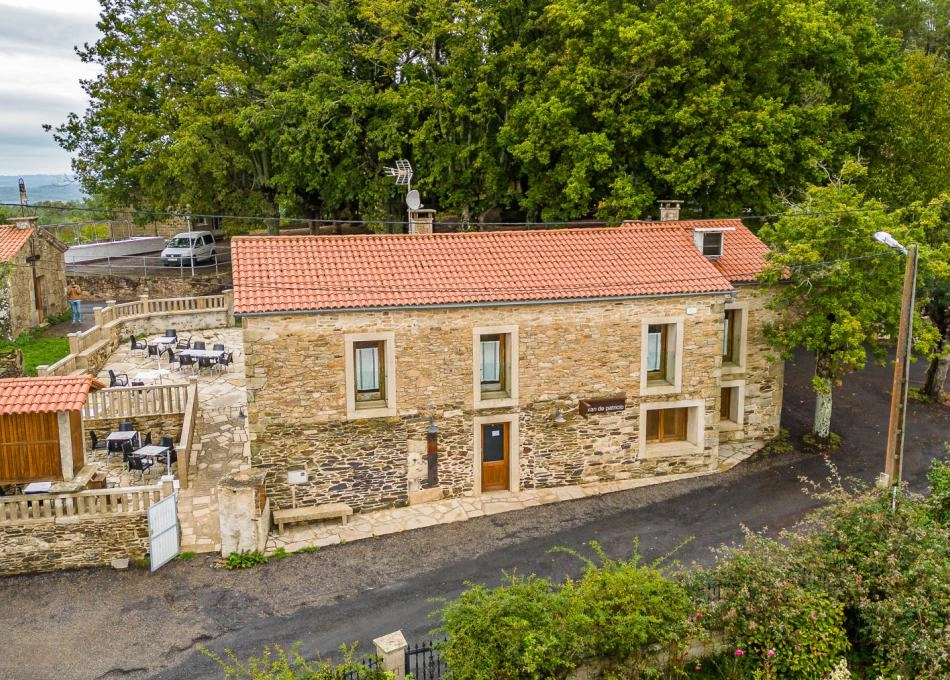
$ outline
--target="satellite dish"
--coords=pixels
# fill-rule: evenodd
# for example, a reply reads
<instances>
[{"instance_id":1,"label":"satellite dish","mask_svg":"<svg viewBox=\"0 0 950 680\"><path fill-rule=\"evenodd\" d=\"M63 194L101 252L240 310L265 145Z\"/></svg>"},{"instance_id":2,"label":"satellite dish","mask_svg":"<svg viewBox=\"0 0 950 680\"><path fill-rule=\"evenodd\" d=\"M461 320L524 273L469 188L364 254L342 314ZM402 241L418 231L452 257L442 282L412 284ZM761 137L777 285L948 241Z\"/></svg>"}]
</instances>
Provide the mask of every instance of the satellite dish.
<instances>
[{"instance_id":1,"label":"satellite dish","mask_svg":"<svg viewBox=\"0 0 950 680\"><path fill-rule=\"evenodd\" d=\"M416 190L411 190L407 193L405 201L407 205L410 210L418 210L421 206L421 201L419 192Z\"/></svg>"}]
</instances>

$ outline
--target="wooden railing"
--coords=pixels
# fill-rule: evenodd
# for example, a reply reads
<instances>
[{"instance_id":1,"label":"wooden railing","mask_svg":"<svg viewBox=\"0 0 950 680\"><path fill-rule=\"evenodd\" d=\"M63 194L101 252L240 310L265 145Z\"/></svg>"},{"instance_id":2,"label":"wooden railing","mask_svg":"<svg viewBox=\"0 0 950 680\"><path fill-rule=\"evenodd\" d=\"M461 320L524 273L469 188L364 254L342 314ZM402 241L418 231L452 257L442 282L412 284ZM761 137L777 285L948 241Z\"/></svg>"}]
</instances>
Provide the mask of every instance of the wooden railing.
<instances>
[{"instance_id":1,"label":"wooden railing","mask_svg":"<svg viewBox=\"0 0 950 680\"><path fill-rule=\"evenodd\" d=\"M90 391L82 411L84 420L97 419L124 418L179 413L185 413L189 394L187 384L173 384L169 385L154 385L146 387L121 387Z\"/></svg>"},{"instance_id":2,"label":"wooden railing","mask_svg":"<svg viewBox=\"0 0 950 680\"><path fill-rule=\"evenodd\" d=\"M97 518L117 516L142 515L162 498L162 486L127 487L99 490L87 490L74 493L52 494L32 494L13 496L0 496L0 526L25 523L38 520L49 522L67 518Z\"/></svg>"}]
</instances>

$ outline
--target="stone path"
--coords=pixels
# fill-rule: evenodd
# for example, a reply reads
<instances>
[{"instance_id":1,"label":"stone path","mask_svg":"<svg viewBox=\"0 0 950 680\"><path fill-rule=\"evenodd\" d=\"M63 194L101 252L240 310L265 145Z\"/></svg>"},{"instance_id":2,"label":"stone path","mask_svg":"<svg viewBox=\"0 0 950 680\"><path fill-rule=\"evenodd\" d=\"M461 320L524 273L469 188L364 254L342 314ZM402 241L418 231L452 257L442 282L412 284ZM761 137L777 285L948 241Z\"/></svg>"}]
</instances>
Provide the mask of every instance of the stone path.
<instances>
[{"instance_id":1,"label":"stone path","mask_svg":"<svg viewBox=\"0 0 950 680\"><path fill-rule=\"evenodd\" d=\"M202 372L198 374L199 405L198 420L189 463L189 489L179 489L178 500L182 551L213 552L220 550L220 536L217 506L217 486L222 477L250 464L250 451L246 428L246 398L243 351L239 349L234 354L234 363L228 372ZM156 359L132 356L126 343L118 348L98 377L108 385L108 368L132 377L157 369ZM204 339L209 347L215 343L223 343L229 350L243 347L240 328L224 328L189 332L193 339ZM173 370L163 378L164 383L184 381L189 374ZM117 486L129 484L128 473L118 472L114 481ZM185 463L181 458L178 465Z\"/></svg>"}]
</instances>

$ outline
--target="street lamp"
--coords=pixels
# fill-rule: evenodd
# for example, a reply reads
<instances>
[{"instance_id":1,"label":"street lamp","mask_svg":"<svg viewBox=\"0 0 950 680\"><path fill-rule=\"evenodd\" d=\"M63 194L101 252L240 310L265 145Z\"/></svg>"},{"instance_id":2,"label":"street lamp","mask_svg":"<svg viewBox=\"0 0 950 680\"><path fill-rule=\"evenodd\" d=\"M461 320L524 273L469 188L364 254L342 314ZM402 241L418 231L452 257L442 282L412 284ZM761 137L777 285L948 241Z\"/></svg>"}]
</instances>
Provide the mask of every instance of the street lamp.
<instances>
[{"instance_id":1,"label":"street lamp","mask_svg":"<svg viewBox=\"0 0 950 680\"><path fill-rule=\"evenodd\" d=\"M916 245L910 245L907 249L886 232L880 230L874 234L874 239L907 255L905 271L894 373L887 440L884 476L888 485L898 486L901 480L910 361L910 347L912 342L916 279L918 263L918 250Z\"/></svg>"}]
</instances>

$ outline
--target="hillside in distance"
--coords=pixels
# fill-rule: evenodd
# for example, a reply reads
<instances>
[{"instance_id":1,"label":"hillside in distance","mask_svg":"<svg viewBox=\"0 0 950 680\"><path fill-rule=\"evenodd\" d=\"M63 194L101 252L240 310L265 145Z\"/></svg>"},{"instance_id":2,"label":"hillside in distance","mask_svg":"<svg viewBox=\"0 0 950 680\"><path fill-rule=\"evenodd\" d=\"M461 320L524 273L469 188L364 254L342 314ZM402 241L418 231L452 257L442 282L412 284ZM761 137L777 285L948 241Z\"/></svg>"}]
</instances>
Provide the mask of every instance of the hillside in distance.
<instances>
[{"instance_id":1,"label":"hillside in distance","mask_svg":"<svg viewBox=\"0 0 950 680\"><path fill-rule=\"evenodd\" d=\"M29 204L35 204L41 201L84 201L86 197L82 192L79 183L64 175L37 174L17 176L9 175L0 175L0 203L19 203L19 192L18 183L21 176L25 183Z\"/></svg>"}]
</instances>

